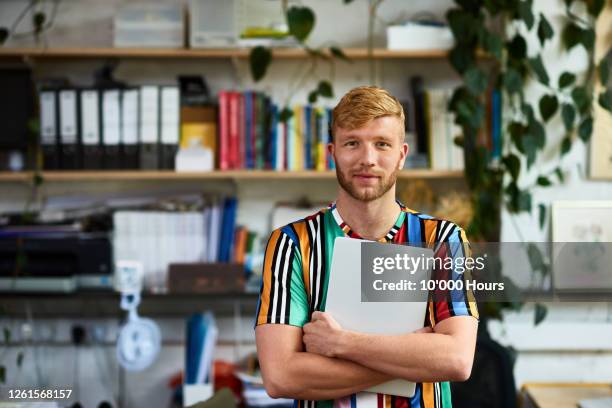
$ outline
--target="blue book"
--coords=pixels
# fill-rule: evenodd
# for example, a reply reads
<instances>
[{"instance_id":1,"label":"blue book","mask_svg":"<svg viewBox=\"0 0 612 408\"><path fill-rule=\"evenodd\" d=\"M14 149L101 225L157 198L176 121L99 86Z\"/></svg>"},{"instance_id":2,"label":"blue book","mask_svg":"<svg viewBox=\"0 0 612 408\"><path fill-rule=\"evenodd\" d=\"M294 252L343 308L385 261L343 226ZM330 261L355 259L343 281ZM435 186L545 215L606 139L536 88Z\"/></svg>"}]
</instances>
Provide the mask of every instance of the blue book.
<instances>
[{"instance_id":1,"label":"blue book","mask_svg":"<svg viewBox=\"0 0 612 408\"><path fill-rule=\"evenodd\" d=\"M231 258L231 250L233 245L235 230L235 225L237 201L236 198L227 198L224 202L224 208L220 241L219 262L230 262Z\"/></svg>"},{"instance_id":2,"label":"blue book","mask_svg":"<svg viewBox=\"0 0 612 408\"><path fill-rule=\"evenodd\" d=\"M278 133L277 129L278 125L278 106L275 104L271 104L270 121L270 139L268 156L270 160L271 169L275 170L279 170L277 165L278 159L277 155L278 137Z\"/></svg>"},{"instance_id":3,"label":"blue book","mask_svg":"<svg viewBox=\"0 0 612 408\"><path fill-rule=\"evenodd\" d=\"M188 319L187 326L187 332L186 336L187 342L186 349L185 378L184 382L187 384L196 384L201 361L204 348L206 333L206 327L202 314L194 314Z\"/></svg>"},{"instance_id":4,"label":"blue book","mask_svg":"<svg viewBox=\"0 0 612 408\"><path fill-rule=\"evenodd\" d=\"M303 120L304 128L303 126L304 144L304 165L305 169L313 169L312 162L312 135L311 122L312 108L309 104L304 107L304 115Z\"/></svg>"}]
</instances>

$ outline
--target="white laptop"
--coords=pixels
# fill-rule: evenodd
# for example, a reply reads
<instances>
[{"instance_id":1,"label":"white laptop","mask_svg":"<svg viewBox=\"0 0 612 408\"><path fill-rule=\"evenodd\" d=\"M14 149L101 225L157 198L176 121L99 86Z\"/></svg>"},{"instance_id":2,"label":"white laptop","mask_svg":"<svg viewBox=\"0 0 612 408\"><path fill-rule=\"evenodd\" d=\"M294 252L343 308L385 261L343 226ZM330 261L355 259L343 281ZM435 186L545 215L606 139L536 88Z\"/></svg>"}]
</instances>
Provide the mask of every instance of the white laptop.
<instances>
[{"instance_id":1,"label":"white laptop","mask_svg":"<svg viewBox=\"0 0 612 408\"><path fill-rule=\"evenodd\" d=\"M405 254L412 257L432 257L433 253L432 249L413 247L404 245L381 243L344 237L340 237L335 240L325 311L331 314L343 328L364 333L393 335L413 332L423 327L426 312L427 300L417 301L362 302L361 279L361 271L362 245L369 245L369 249L383 256L390 253ZM401 379L396 379L370 388L364 391L400 396L413 397L416 383ZM410 279L416 281L429 278L429 270L418 270ZM372 266L368 265L369 270L365 272L371 272Z\"/></svg>"}]
</instances>

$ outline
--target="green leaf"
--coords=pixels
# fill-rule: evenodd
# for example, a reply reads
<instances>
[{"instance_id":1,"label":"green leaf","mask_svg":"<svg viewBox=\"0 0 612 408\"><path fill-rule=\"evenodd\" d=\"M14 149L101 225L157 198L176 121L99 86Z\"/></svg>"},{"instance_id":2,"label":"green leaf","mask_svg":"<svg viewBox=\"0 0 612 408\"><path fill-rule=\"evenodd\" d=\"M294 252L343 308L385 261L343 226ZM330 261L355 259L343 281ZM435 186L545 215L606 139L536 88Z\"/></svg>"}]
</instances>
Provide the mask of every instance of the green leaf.
<instances>
[{"instance_id":1,"label":"green leaf","mask_svg":"<svg viewBox=\"0 0 612 408\"><path fill-rule=\"evenodd\" d=\"M328 81L320 81L318 85L317 91L319 95L324 97L331 98L333 97L333 93L332 84Z\"/></svg>"},{"instance_id":2,"label":"green leaf","mask_svg":"<svg viewBox=\"0 0 612 408\"><path fill-rule=\"evenodd\" d=\"M288 107L284 107L279 114L279 121L286 123L293 115L293 111Z\"/></svg>"},{"instance_id":3,"label":"green leaf","mask_svg":"<svg viewBox=\"0 0 612 408\"><path fill-rule=\"evenodd\" d=\"M44 12L39 12L34 13L32 21L35 29L36 34L37 33L41 33L43 29L44 24L46 20L46 16Z\"/></svg>"},{"instance_id":4,"label":"green leaf","mask_svg":"<svg viewBox=\"0 0 612 408\"><path fill-rule=\"evenodd\" d=\"M448 11L446 17L450 28L456 41L464 44L468 44L472 43L477 39L478 27L481 26L472 14L463 10L455 8Z\"/></svg>"},{"instance_id":5,"label":"green leaf","mask_svg":"<svg viewBox=\"0 0 612 408\"><path fill-rule=\"evenodd\" d=\"M449 60L454 69L459 73L462 74L472 65L473 65L475 60L473 51L467 47L457 44L451 50L449 54Z\"/></svg>"},{"instance_id":6,"label":"green leaf","mask_svg":"<svg viewBox=\"0 0 612 408\"><path fill-rule=\"evenodd\" d=\"M603 58L600 63L598 67L598 72L600 81L603 86L606 86L609 76L610 68L608 64L607 58Z\"/></svg>"},{"instance_id":7,"label":"green leaf","mask_svg":"<svg viewBox=\"0 0 612 408\"><path fill-rule=\"evenodd\" d=\"M0 365L0 383L4 383L3 384L6 382L6 369L4 365Z\"/></svg>"},{"instance_id":8,"label":"green leaf","mask_svg":"<svg viewBox=\"0 0 612 408\"><path fill-rule=\"evenodd\" d=\"M591 136L593 129L593 121L592 117L588 116L581 122L578 128L578 135L583 142L586 143L588 142Z\"/></svg>"},{"instance_id":9,"label":"green leaf","mask_svg":"<svg viewBox=\"0 0 612 408\"><path fill-rule=\"evenodd\" d=\"M540 55L536 56L538 57L531 58L528 60L531 68L534 72L541 83L548 85L549 83L549 77L544 66Z\"/></svg>"},{"instance_id":10,"label":"green leaf","mask_svg":"<svg viewBox=\"0 0 612 408\"><path fill-rule=\"evenodd\" d=\"M554 30L548 21L541 12L539 16L540 19L537 30L537 34L541 44L543 46L546 40L548 40L552 38L554 34Z\"/></svg>"},{"instance_id":11,"label":"green leaf","mask_svg":"<svg viewBox=\"0 0 612 408\"><path fill-rule=\"evenodd\" d=\"M529 122L527 132L533 137L533 141L537 149L541 149L545 147L546 137L545 130L543 126L539 121L533 118Z\"/></svg>"},{"instance_id":12,"label":"green leaf","mask_svg":"<svg viewBox=\"0 0 612 408\"><path fill-rule=\"evenodd\" d=\"M548 178L544 176L539 176L537 179L537 183L539 186L546 187L551 186L552 184Z\"/></svg>"},{"instance_id":13,"label":"green leaf","mask_svg":"<svg viewBox=\"0 0 612 408\"><path fill-rule=\"evenodd\" d=\"M540 229L543 229L545 223L546 217L546 206L543 204L539 204L539 225Z\"/></svg>"},{"instance_id":14,"label":"green leaf","mask_svg":"<svg viewBox=\"0 0 612 408\"><path fill-rule=\"evenodd\" d=\"M500 5L498 1L496 0L484 0L484 6L491 16L496 16L500 11Z\"/></svg>"},{"instance_id":15,"label":"green leaf","mask_svg":"<svg viewBox=\"0 0 612 408\"><path fill-rule=\"evenodd\" d=\"M537 302L535 306L534 317L534 325L536 326L540 324L545 318L547 314L548 310L546 306L542 304L538 303Z\"/></svg>"},{"instance_id":16,"label":"green leaf","mask_svg":"<svg viewBox=\"0 0 612 408\"><path fill-rule=\"evenodd\" d=\"M520 173L520 160L517 156L513 154L509 154L502 159L502 161L508 170L513 180L515 181L517 180Z\"/></svg>"},{"instance_id":17,"label":"green leaf","mask_svg":"<svg viewBox=\"0 0 612 408\"><path fill-rule=\"evenodd\" d=\"M542 253L538 246L533 243L529 243L527 246L528 259L533 272L546 270L546 267Z\"/></svg>"},{"instance_id":18,"label":"green leaf","mask_svg":"<svg viewBox=\"0 0 612 408\"><path fill-rule=\"evenodd\" d=\"M598 102L600 106L612 113L612 89L608 89L604 92L599 93Z\"/></svg>"},{"instance_id":19,"label":"green leaf","mask_svg":"<svg viewBox=\"0 0 612 408\"><path fill-rule=\"evenodd\" d=\"M552 95L545 95L540 98L539 105L540 112L542 119L546 122L555 114L558 108L558 101L556 96Z\"/></svg>"},{"instance_id":20,"label":"green leaf","mask_svg":"<svg viewBox=\"0 0 612 408\"><path fill-rule=\"evenodd\" d=\"M343 0L344 4L349 4L354 0Z\"/></svg>"},{"instance_id":21,"label":"green leaf","mask_svg":"<svg viewBox=\"0 0 612 408\"><path fill-rule=\"evenodd\" d=\"M574 107L570 104L566 103L562 105L561 112L563 122L567 131L570 131L573 127L574 122L576 113L575 112Z\"/></svg>"},{"instance_id":22,"label":"green leaf","mask_svg":"<svg viewBox=\"0 0 612 408\"><path fill-rule=\"evenodd\" d=\"M514 144L521 153L524 153L524 149L522 143L522 137L526 131L526 127L522 123L518 122L511 122L508 126L508 131L511 135L511 139Z\"/></svg>"},{"instance_id":23,"label":"green leaf","mask_svg":"<svg viewBox=\"0 0 612 408\"><path fill-rule=\"evenodd\" d=\"M251 50L249 58L250 64L251 73L253 80L257 82L262 79L265 75L267 71L269 65L272 59L271 51L267 48L262 46L257 46Z\"/></svg>"},{"instance_id":24,"label":"green leaf","mask_svg":"<svg viewBox=\"0 0 612 408\"><path fill-rule=\"evenodd\" d=\"M522 89L523 83L522 79L519 73L513 68L508 68L508 69L503 76L502 82L504 87L509 94L517 93Z\"/></svg>"},{"instance_id":25,"label":"green leaf","mask_svg":"<svg viewBox=\"0 0 612 408\"><path fill-rule=\"evenodd\" d=\"M518 60L525 59L527 55L527 45L525 39L521 35L517 34L507 45L507 48L511 57Z\"/></svg>"},{"instance_id":26,"label":"green leaf","mask_svg":"<svg viewBox=\"0 0 612 408\"><path fill-rule=\"evenodd\" d=\"M590 105L590 99L586 87L582 86L578 86L573 89L571 93L572 98L579 112L583 113L589 109Z\"/></svg>"},{"instance_id":27,"label":"green leaf","mask_svg":"<svg viewBox=\"0 0 612 408\"><path fill-rule=\"evenodd\" d=\"M318 96L317 90L312 90L308 95L308 102L312 104L316 103Z\"/></svg>"},{"instance_id":28,"label":"green leaf","mask_svg":"<svg viewBox=\"0 0 612 408\"><path fill-rule=\"evenodd\" d=\"M37 172L33 174L33 183L35 186L39 186L43 184L44 180L44 178L41 173Z\"/></svg>"},{"instance_id":29,"label":"green leaf","mask_svg":"<svg viewBox=\"0 0 612 408\"><path fill-rule=\"evenodd\" d=\"M330 53L335 57L343 60L347 62L352 62L352 60L346 56L346 55L341 48L335 47L330 47Z\"/></svg>"},{"instance_id":30,"label":"green leaf","mask_svg":"<svg viewBox=\"0 0 612 408\"><path fill-rule=\"evenodd\" d=\"M526 191L522 190L519 192L518 201L518 210L521 211L531 212L532 204L532 199L531 194Z\"/></svg>"},{"instance_id":31,"label":"green leaf","mask_svg":"<svg viewBox=\"0 0 612 408\"><path fill-rule=\"evenodd\" d=\"M483 28L481 35L482 39L481 42L481 46L489 53L499 60L501 59L502 55L503 42L500 36L487 30L486 28Z\"/></svg>"},{"instance_id":32,"label":"green leaf","mask_svg":"<svg viewBox=\"0 0 612 408\"><path fill-rule=\"evenodd\" d=\"M564 28L562 34L562 40L567 50L571 49L575 46L581 43L582 39L582 29L574 23L568 23Z\"/></svg>"},{"instance_id":33,"label":"green leaf","mask_svg":"<svg viewBox=\"0 0 612 408\"><path fill-rule=\"evenodd\" d=\"M587 8L588 13L595 17L599 16L605 4L605 0L587 0L589 1L585 1Z\"/></svg>"},{"instance_id":34,"label":"green leaf","mask_svg":"<svg viewBox=\"0 0 612 408\"><path fill-rule=\"evenodd\" d=\"M557 167L554 172L560 182L563 183L564 181L564 175L561 169L562 168Z\"/></svg>"},{"instance_id":35,"label":"green leaf","mask_svg":"<svg viewBox=\"0 0 612 408\"><path fill-rule=\"evenodd\" d=\"M532 29L534 22L534 16L532 10L532 1L520 1L518 4L518 13L520 17L526 24L528 30Z\"/></svg>"},{"instance_id":36,"label":"green leaf","mask_svg":"<svg viewBox=\"0 0 612 408\"><path fill-rule=\"evenodd\" d=\"M17 356L16 362L17 366L17 367L21 367L23 361L24 355L25 354L21 351L20 351Z\"/></svg>"},{"instance_id":37,"label":"green leaf","mask_svg":"<svg viewBox=\"0 0 612 408\"><path fill-rule=\"evenodd\" d=\"M307 38L314 26L315 22L315 16L312 10L307 7L291 6L287 12L287 19L290 33L302 43Z\"/></svg>"},{"instance_id":38,"label":"green leaf","mask_svg":"<svg viewBox=\"0 0 612 408\"><path fill-rule=\"evenodd\" d=\"M523 136L523 137L521 142L525 152L527 169L531 167L535 161L537 151L538 147L538 144L533 135L527 134Z\"/></svg>"},{"instance_id":39,"label":"green leaf","mask_svg":"<svg viewBox=\"0 0 612 408\"><path fill-rule=\"evenodd\" d=\"M561 145L561 150L560 148L561 157L562 157L568 153L570 151L572 143L571 137L568 135L562 140Z\"/></svg>"},{"instance_id":40,"label":"green leaf","mask_svg":"<svg viewBox=\"0 0 612 408\"><path fill-rule=\"evenodd\" d=\"M464 79L466 86L471 93L475 95L479 95L485 91L488 83L488 79L485 73L479 68L474 66L470 68L465 72Z\"/></svg>"},{"instance_id":41,"label":"green leaf","mask_svg":"<svg viewBox=\"0 0 612 408\"><path fill-rule=\"evenodd\" d=\"M9 35L9 32L7 28L5 27L0 27L0 45L4 44Z\"/></svg>"},{"instance_id":42,"label":"green leaf","mask_svg":"<svg viewBox=\"0 0 612 408\"><path fill-rule=\"evenodd\" d=\"M560 88L564 88L573 84L576 78L577 77L573 74L568 72L563 72L561 76L559 78L559 86Z\"/></svg>"},{"instance_id":43,"label":"green leaf","mask_svg":"<svg viewBox=\"0 0 612 408\"><path fill-rule=\"evenodd\" d=\"M577 45L581 44L588 50L592 50L594 45L595 39L595 34L594 30L590 28L584 29L580 27L574 23L568 23L565 27L562 33L562 41L568 51Z\"/></svg>"},{"instance_id":44,"label":"green leaf","mask_svg":"<svg viewBox=\"0 0 612 408\"><path fill-rule=\"evenodd\" d=\"M533 108L528 104L527 103L523 103L521 106L521 110L529 122L533 121L535 117L534 114Z\"/></svg>"}]
</instances>

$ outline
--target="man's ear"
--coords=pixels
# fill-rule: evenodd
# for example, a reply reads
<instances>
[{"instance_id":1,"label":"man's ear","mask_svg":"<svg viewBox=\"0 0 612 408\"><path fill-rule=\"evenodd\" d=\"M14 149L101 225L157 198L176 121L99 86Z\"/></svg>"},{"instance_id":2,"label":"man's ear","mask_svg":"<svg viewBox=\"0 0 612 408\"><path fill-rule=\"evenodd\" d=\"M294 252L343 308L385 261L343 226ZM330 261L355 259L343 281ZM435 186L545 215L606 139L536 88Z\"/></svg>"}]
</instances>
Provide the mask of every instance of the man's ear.
<instances>
[{"instance_id":1,"label":"man's ear","mask_svg":"<svg viewBox=\"0 0 612 408\"><path fill-rule=\"evenodd\" d=\"M405 161L410 148L408 144L404 142L403 142L401 146L401 150L400 152L401 156L399 161L398 164L398 169L400 169L401 170L404 166Z\"/></svg>"},{"instance_id":2,"label":"man's ear","mask_svg":"<svg viewBox=\"0 0 612 408\"><path fill-rule=\"evenodd\" d=\"M333 157L334 157L335 147L334 143L328 143L327 146L327 150L329 154Z\"/></svg>"}]
</instances>

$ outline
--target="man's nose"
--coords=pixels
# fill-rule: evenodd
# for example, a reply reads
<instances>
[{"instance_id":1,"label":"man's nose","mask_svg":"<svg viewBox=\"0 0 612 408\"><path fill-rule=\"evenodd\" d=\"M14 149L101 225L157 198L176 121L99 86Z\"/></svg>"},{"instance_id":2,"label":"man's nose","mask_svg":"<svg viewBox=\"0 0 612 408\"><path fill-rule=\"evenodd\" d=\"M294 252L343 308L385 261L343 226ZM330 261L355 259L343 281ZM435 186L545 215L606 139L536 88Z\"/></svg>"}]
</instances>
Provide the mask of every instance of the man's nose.
<instances>
[{"instance_id":1,"label":"man's nose","mask_svg":"<svg viewBox=\"0 0 612 408\"><path fill-rule=\"evenodd\" d=\"M361 158L360 156L362 166L366 166L370 167L375 165L376 157L376 152L375 147L368 144L363 144L362 147Z\"/></svg>"}]
</instances>

